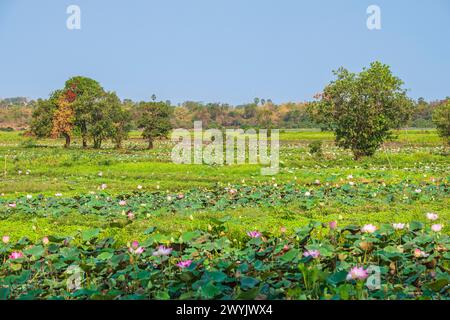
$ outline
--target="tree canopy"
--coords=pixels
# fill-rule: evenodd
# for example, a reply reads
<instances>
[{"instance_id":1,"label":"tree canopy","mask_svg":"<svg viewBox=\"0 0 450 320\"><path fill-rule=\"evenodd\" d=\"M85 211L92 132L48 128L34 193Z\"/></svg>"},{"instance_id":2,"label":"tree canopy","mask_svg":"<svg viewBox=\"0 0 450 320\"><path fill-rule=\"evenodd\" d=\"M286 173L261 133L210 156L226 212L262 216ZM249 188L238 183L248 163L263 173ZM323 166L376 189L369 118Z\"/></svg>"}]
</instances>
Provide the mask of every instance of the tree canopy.
<instances>
[{"instance_id":1,"label":"tree canopy","mask_svg":"<svg viewBox=\"0 0 450 320\"><path fill-rule=\"evenodd\" d=\"M325 128L334 131L337 145L353 152L355 159L365 156L371 156L391 134L390 130L406 124L413 106L412 100L407 97L406 92L402 87L403 83L399 78L393 75L389 67L379 62L374 62L368 68L357 74L342 68L334 72L336 79L326 86L323 92L316 96L317 100L309 105L309 109L313 118Z\"/></svg>"}]
</instances>

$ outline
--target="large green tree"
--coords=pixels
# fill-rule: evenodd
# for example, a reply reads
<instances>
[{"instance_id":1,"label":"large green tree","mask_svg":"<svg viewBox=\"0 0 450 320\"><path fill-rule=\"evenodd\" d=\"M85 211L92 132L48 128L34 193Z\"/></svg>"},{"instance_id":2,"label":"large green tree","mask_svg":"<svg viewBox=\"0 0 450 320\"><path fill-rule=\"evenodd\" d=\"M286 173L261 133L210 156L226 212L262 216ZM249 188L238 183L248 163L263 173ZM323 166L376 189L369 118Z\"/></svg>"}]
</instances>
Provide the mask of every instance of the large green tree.
<instances>
[{"instance_id":1,"label":"large green tree","mask_svg":"<svg viewBox=\"0 0 450 320\"><path fill-rule=\"evenodd\" d=\"M450 99L447 100L447 101L441 104L434 110L433 117L433 123L436 125L438 133L446 142L449 146L450 144Z\"/></svg>"},{"instance_id":2,"label":"large green tree","mask_svg":"<svg viewBox=\"0 0 450 320\"><path fill-rule=\"evenodd\" d=\"M171 111L171 107L164 102L141 102L139 106L140 119L138 123L139 128L143 129L142 137L148 141L148 149L153 149L154 140L160 138L166 138L169 134L172 128L170 120Z\"/></svg>"},{"instance_id":3,"label":"large green tree","mask_svg":"<svg viewBox=\"0 0 450 320\"><path fill-rule=\"evenodd\" d=\"M95 117L92 113L99 100L103 98L105 93L104 90L98 82L92 79L86 77L76 76L66 81L64 89L69 98L69 101L75 113L75 124L78 128L82 138L83 147L87 147L88 139L90 130L89 127L95 119Z\"/></svg>"},{"instance_id":4,"label":"large green tree","mask_svg":"<svg viewBox=\"0 0 450 320\"><path fill-rule=\"evenodd\" d=\"M310 104L309 110L314 120L328 129L334 131L337 145L353 152L355 159L373 155L386 139L391 136L391 129L398 128L406 123L410 114L413 104L412 100L407 97L406 92L402 87L404 83L398 77L394 76L388 66L379 62L375 62L358 74L353 73L343 68L333 72L336 79L326 86L322 93L317 96L318 100Z\"/></svg>"},{"instance_id":5,"label":"large green tree","mask_svg":"<svg viewBox=\"0 0 450 320\"><path fill-rule=\"evenodd\" d=\"M114 103L110 105L109 110L111 122L111 126L110 137L114 144L117 149L121 149L123 140L127 139L129 132L132 128L131 114L128 108L126 108L126 104L119 104L117 100L114 99Z\"/></svg>"},{"instance_id":6,"label":"large green tree","mask_svg":"<svg viewBox=\"0 0 450 320\"><path fill-rule=\"evenodd\" d=\"M115 93L111 93L107 92L109 93L104 93L99 97L96 100L92 105L86 117L85 116L87 127L87 135L93 142L93 147L97 149L101 148L102 142L106 139L112 136L113 127L112 114L112 110L120 108L121 104L120 100Z\"/></svg>"}]
</instances>

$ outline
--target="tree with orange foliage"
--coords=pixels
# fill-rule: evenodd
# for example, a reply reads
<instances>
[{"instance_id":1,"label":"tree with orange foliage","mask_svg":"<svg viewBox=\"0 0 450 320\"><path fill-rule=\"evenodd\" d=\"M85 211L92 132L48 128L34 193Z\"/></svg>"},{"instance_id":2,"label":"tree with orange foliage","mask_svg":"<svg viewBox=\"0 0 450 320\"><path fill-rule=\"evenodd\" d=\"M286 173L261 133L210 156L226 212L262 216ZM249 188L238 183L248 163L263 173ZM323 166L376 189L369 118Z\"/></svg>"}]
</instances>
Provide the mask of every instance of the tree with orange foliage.
<instances>
[{"instance_id":1,"label":"tree with orange foliage","mask_svg":"<svg viewBox=\"0 0 450 320\"><path fill-rule=\"evenodd\" d=\"M62 135L65 139L65 148L70 147L72 132L74 125L75 113L70 103L67 98L66 94L59 96L57 108L54 113L53 118L51 135L53 138L57 138Z\"/></svg>"}]
</instances>

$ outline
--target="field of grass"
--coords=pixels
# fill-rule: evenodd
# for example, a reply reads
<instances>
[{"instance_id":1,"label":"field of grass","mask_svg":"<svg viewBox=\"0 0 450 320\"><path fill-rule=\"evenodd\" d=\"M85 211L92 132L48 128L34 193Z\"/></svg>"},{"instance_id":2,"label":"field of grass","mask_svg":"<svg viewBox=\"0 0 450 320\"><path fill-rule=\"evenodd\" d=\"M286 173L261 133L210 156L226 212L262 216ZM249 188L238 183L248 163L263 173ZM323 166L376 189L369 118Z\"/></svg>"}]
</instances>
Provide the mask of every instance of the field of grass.
<instances>
[{"instance_id":1,"label":"field of grass","mask_svg":"<svg viewBox=\"0 0 450 320\"><path fill-rule=\"evenodd\" d=\"M178 165L171 162L172 141L159 141L154 150L145 150L146 144L135 131L122 150L116 150L107 143L102 150L82 149L78 140L66 151L59 140L31 140L16 132L0 133L0 299L383 299L448 299L450 287L449 190L449 156L434 131L398 131L394 140L386 142L374 157L355 161L350 153L334 147L332 134L318 131L288 131L280 133L280 172L274 176L262 176L259 165L212 166L208 165ZM379 268L380 286L372 289L365 283L370 265ZM318 140L324 142L321 156L309 154L309 143Z\"/></svg>"},{"instance_id":2,"label":"field of grass","mask_svg":"<svg viewBox=\"0 0 450 320\"><path fill-rule=\"evenodd\" d=\"M176 165L170 161L171 141L160 141L154 150L146 151L138 132L134 132L123 150L114 150L110 144L101 150L81 149L78 140L70 150L61 149L62 141L54 140L31 141L18 132L0 133L0 200L2 217L0 221L0 234L7 234L16 239L25 236L37 239L51 233L60 235L75 234L79 231L94 227L100 227L106 235L116 235L123 243L142 236L142 231L153 225L163 234L172 236L190 230L207 228L213 219L231 217L227 223L234 237L241 238L249 228L277 233L282 226L291 231L313 220L324 222L337 220L344 224L407 222L423 219L426 212L437 212L445 222L450 218L448 185L450 160L444 153L440 139L433 130L398 131L394 140L388 142L374 157L355 162L350 153L336 148L331 133L316 131L281 132L280 173L275 176L262 176L258 165L209 166L205 165ZM222 192L227 189L253 188L255 194L243 205L191 207L187 206L168 210L167 206L147 210L131 223L118 227L110 227L112 219L123 217L120 207L106 217L96 214L80 213L78 208L67 208L63 214L6 213L7 203L24 201L29 194L35 199L40 195L53 199L57 193L62 198L93 194L107 194L116 199L135 197L137 202L142 194L155 194L176 198L178 194L189 196L205 192ZM297 194L288 201L279 203L258 197L257 189L270 187L275 192L291 184ZM321 158L308 154L308 143L315 140L324 141L324 153ZM322 193L333 187L333 196ZM303 196L306 192L312 194L306 202Z\"/></svg>"}]
</instances>

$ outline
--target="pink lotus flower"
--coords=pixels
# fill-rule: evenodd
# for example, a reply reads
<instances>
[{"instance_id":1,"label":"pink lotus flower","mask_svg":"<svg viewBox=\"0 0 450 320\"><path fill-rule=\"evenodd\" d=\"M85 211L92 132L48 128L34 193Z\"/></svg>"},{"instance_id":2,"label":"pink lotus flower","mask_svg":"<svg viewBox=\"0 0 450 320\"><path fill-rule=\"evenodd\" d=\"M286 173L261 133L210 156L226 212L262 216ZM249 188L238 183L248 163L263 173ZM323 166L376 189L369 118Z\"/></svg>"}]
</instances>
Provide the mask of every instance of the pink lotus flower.
<instances>
[{"instance_id":1,"label":"pink lotus flower","mask_svg":"<svg viewBox=\"0 0 450 320\"><path fill-rule=\"evenodd\" d=\"M23 257L23 254L20 252L12 252L10 256L9 255L9 259L14 260L18 259Z\"/></svg>"},{"instance_id":2,"label":"pink lotus flower","mask_svg":"<svg viewBox=\"0 0 450 320\"><path fill-rule=\"evenodd\" d=\"M153 256L165 256L170 255L173 249L171 248L166 247L161 245L161 246L157 247L159 248L154 252L153 251Z\"/></svg>"},{"instance_id":3,"label":"pink lotus flower","mask_svg":"<svg viewBox=\"0 0 450 320\"><path fill-rule=\"evenodd\" d=\"M135 250L135 254L142 254L144 252L144 248L142 247L140 247Z\"/></svg>"},{"instance_id":4,"label":"pink lotus flower","mask_svg":"<svg viewBox=\"0 0 450 320\"><path fill-rule=\"evenodd\" d=\"M134 213L130 211L127 213L127 217L131 220L133 220L135 217Z\"/></svg>"},{"instance_id":5,"label":"pink lotus flower","mask_svg":"<svg viewBox=\"0 0 450 320\"><path fill-rule=\"evenodd\" d=\"M49 243L50 242L48 237L44 237L42 240L42 242L44 245L48 245Z\"/></svg>"},{"instance_id":6,"label":"pink lotus flower","mask_svg":"<svg viewBox=\"0 0 450 320\"><path fill-rule=\"evenodd\" d=\"M364 233L374 233L377 229L377 227L371 224L366 224L368 225L364 225L362 229L360 230Z\"/></svg>"},{"instance_id":7,"label":"pink lotus flower","mask_svg":"<svg viewBox=\"0 0 450 320\"><path fill-rule=\"evenodd\" d=\"M363 280L367 278L368 276L368 272L362 267L357 267L358 266L351 268L351 269L347 276L347 281L352 280Z\"/></svg>"},{"instance_id":8,"label":"pink lotus flower","mask_svg":"<svg viewBox=\"0 0 450 320\"><path fill-rule=\"evenodd\" d=\"M418 258L430 256L427 254L423 251L417 248L416 248L413 253L414 257Z\"/></svg>"},{"instance_id":9,"label":"pink lotus flower","mask_svg":"<svg viewBox=\"0 0 450 320\"><path fill-rule=\"evenodd\" d=\"M317 250L309 250L305 252L304 252L303 256L306 257L310 257L314 259L316 259L320 256L320 252Z\"/></svg>"},{"instance_id":10,"label":"pink lotus flower","mask_svg":"<svg viewBox=\"0 0 450 320\"><path fill-rule=\"evenodd\" d=\"M436 232L440 232L441 231L443 226L440 224L435 224L431 226L432 231Z\"/></svg>"},{"instance_id":11,"label":"pink lotus flower","mask_svg":"<svg viewBox=\"0 0 450 320\"><path fill-rule=\"evenodd\" d=\"M137 254L138 255L143 253L144 252L144 248L139 246L139 242L137 241L133 241L130 248L129 247L129 252L133 254Z\"/></svg>"},{"instance_id":12,"label":"pink lotus flower","mask_svg":"<svg viewBox=\"0 0 450 320\"><path fill-rule=\"evenodd\" d=\"M9 207L12 208L16 208L16 203L12 203L8 204Z\"/></svg>"},{"instance_id":13,"label":"pink lotus flower","mask_svg":"<svg viewBox=\"0 0 450 320\"><path fill-rule=\"evenodd\" d=\"M5 244L9 243L10 239L10 237L5 235L5 236L2 237L2 242Z\"/></svg>"},{"instance_id":14,"label":"pink lotus flower","mask_svg":"<svg viewBox=\"0 0 450 320\"><path fill-rule=\"evenodd\" d=\"M127 204L128 203L124 200L120 200L122 201L119 201L119 205L122 206L126 206Z\"/></svg>"},{"instance_id":15,"label":"pink lotus flower","mask_svg":"<svg viewBox=\"0 0 450 320\"><path fill-rule=\"evenodd\" d=\"M246 233L248 234L247 235L252 238L258 238L262 236L262 234L260 232L256 231L250 231Z\"/></svg>"},{"instance_id":16,"label":"pink lotus flower","mask_svg":"<svg viewBox=\"0 0 450 320\"><path fill-rule=\"evenodd\" d=\"M284 234L285 233L287 232L287 228L283 226L283 227L280 228L280 232Z\"/></svg>"},{"instance_id":17,"label":"pink lotus flower","mask_svg":"<svg viewBox=\"0 0 450 320\"><path fill-rule=\"evenodd\" d=\"M139 242L137 241L133 241L131 245L133 249L134 248L135 249L139 247Z\"/></svg>"},{"instance_id":18,"label":"pink lotus flower","mask_svg":"<svg viewBox=\"0 0 450 320\"><path fill-rule=\"evenodd\" d=\"M428 220L434 221L438 219L440 217L435 213L427 213L426 216Z\"/></svg>"},{"instance_id":19,"label":"pink lotus flower","mask_svg":"<svg viewBox=\"0 0 450 320\"><path fill-rule=\"evenodd\" d=\"M402 230L404 229L406 225L403 223L395 223L392 225L395 230Z\"/></svg>"},{"instance_id":20,"label":"pink lotus flower","mask_svg":"<svg viewBox=\"0 0 450 320\"><path fill-rule=\"evenodd\" d=\"M182 269L187 268L192 264L192 260L186 260L184 261L180 261L179 263L175 264Z\"/></svg>"},{"instance_id":21,"label":"pink lotus flower","mask_svg":"<svg viewBox=\"0 0 450 320\"><path fill-rule=\"evenodd\" d=\"M329 223L329 227L331 230L335 230L337 227L337 221L333 221Z\"/></svg>"}]
</instances>

